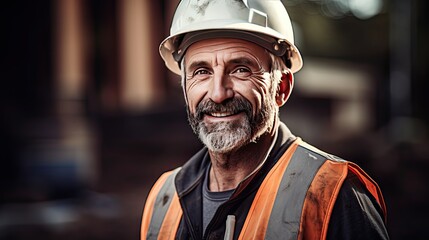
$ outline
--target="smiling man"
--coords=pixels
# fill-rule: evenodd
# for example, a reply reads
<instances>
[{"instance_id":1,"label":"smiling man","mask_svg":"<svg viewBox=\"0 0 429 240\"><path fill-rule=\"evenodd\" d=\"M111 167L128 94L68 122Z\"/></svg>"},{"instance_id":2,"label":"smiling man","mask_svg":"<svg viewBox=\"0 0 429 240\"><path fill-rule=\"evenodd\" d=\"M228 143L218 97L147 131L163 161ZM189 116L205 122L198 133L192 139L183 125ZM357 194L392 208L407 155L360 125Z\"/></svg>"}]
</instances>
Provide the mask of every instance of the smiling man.
<instances>
[{"instance_id":1,"label":"smiling man","mask_svg":"<svg viewBox=\"0 0 429 240\"><path fill-rule=\"evenodd\" d=\"M176 10L171 29L171 35L161 43L160 52L168 68L182 77L182 84L190 126L205 146L183 166L162 175L149 193L144 210L141 228L141 239L388 239L385 223L386 210L381 192L376 183L356 165L316 149L292 134L279 118L279 108L285 104L292 91L294 81L293 74L302 67L302 59L294 43L292 28L287 12L280 0L218 0L214 1L182 0Z\"/></svg>"}]
</instances>

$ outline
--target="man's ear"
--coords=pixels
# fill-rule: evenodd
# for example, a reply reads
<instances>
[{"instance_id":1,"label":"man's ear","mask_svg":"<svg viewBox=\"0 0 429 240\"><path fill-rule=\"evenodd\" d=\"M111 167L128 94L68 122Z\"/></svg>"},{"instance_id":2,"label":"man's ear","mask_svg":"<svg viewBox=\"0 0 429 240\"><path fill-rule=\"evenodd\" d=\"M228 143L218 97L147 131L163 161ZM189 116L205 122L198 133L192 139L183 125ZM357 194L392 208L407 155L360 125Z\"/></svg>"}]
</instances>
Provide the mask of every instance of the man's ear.
<instances>
[{"instance_id":1,"label":"man's ear","mask_svg":"<svg viewBox=\"0 0 429 240\"><path fill-rule=\"evenodd\" d=\"M289 97L292 91L294 84L294 80L293 73L287 70L288 71L283 72L282 74L281 81L279 84L278 91L276 97L276 102L279 107L283 106L285 104Z\"/></svg>"}]
</instances>

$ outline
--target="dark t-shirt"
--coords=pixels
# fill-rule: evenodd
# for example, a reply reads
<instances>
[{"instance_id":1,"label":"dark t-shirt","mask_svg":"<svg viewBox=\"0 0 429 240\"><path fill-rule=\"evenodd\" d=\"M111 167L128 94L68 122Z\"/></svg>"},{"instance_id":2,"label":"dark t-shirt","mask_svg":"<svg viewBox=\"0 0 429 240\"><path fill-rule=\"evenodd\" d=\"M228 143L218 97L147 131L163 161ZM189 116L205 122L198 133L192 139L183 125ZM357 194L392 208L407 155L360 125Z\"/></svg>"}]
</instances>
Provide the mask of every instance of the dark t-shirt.
<instances>
[{"instance_id":1,"label":"dark t-shirt","mask_svg":"<svg viewBox=\"0 0 429 240\"><path fill-rule=\"evenodd\" d=\"M220 205L228 200L234 191L234 190L235 189L226 191L218 192L213 192L209 191L208 186L209 182L208 179L208 175L210 167L206 170L204 182L203 185L203 189L202 193L203 197L203 225L204 233L207 227L207 226L213 217L216 211Z\"/></svg>"}]
</instances>

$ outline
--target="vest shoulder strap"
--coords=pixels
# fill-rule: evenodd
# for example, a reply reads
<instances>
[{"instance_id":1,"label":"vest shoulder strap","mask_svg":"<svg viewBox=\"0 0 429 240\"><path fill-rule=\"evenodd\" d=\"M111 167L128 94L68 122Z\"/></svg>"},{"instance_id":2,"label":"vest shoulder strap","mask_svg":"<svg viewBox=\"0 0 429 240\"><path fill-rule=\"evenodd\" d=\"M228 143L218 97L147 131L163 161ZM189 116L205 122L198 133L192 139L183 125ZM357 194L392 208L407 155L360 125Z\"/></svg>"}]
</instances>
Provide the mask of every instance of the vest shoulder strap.
<instances>
[{"instance_id":1,"label":"vest shoulder strap","mask_svg":"<svg viewBox=\"0 0 429 240\"><path fill-rule=\"evenodd\" d=\"M303 204L306 197L307 190L318 171L321 165L325 162L326 158L305 148L300 146L301 140L297 139L286 151L270 171L265 178L256 194L240 234L239 239L297 239L300 229L300 223Z\"/></svg>"},{"instance_id":2,"label":"vest shoulder strap","mask_svg":"<svg viewBox=\"0 0 429 240\"><path fill-rule=\"evenodd\" d=\"M304 205L307 199L310 197L307 190L314 184L314 179L320 174L320 170L326 162L326 157L303 146L299 145L296 149L290 161L289 165L283 175L280 184L272 210L265 239L300 239L302 228L302 218Z\"/></svg>"},{"instance_id":3,"label":"vest shoulder strap","mask_svg":"<svg viewBox=\"0 0 429 240\"><path fill-rule=\"evenodd\" d=\"M143 218L141 228L141 239L174 239L181 218L182 212L176 191L174 181L176 175L180 170L182 168L178 168L172 171L164 173L157 181L150 192L144 209Z\"/></svg>"},{"instance_id":4,"label":"vest shoulder strap","mask_svg":"<svg viewBox=\"0 0 429 240\"><path fill-rule=\"evenodd\" d=\"M298 239L326 239L331 214L341 187L348 174L348 162L342 161L334 161L326 159L319 169L317 173L312 180L311 184L308 188L302 207L302 213L300 221L300 230Z\"/></svg>"}]
</instances>

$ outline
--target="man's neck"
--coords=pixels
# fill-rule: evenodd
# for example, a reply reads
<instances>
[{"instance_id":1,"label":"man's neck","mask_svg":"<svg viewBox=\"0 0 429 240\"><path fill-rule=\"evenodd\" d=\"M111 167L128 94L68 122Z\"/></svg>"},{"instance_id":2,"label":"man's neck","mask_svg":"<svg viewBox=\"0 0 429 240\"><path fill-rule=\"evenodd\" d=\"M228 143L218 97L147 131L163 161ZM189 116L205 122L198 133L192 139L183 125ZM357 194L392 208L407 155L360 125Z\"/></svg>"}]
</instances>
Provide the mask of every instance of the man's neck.
<instances>
[{"instance_id":1,"label":"man's neck","mask_svg":"<svg viewBox=\"0 0 429 240\"><path fill-rule=\"evenodd\" d=\"M236 151L230 153L224 154L209 152L212 165L209 175L209 187L210 191L224 191L234 189L238 186L238 184L256 169L265 159L274 139L274 133L266 133L259 138L257 142L252 142Z\"/></svg>"}]
</instances>

